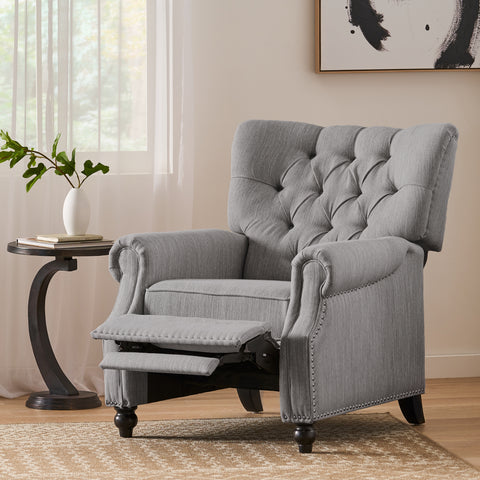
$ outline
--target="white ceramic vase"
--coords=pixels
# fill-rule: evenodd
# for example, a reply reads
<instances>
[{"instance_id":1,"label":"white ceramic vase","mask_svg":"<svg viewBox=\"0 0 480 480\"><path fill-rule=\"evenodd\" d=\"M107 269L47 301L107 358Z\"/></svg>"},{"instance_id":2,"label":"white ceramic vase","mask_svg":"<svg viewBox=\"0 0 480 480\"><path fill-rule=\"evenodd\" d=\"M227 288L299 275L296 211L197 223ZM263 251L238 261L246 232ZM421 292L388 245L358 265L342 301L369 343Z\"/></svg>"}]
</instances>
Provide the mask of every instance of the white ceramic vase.
<instances>
[{"instance_id":1,"label":"white ceramic vase","mask_svg":"<svg viewBox=\"0 0 480 480\"><path fill-rule=\"evenodd\" d=\"M68 193L65 199L63 207L63 220L66 231L68 235L81 235L86 234L90 218L90 207L89 202L84 190L77 188L72 188Z\"/></svg>"}]
</instances>

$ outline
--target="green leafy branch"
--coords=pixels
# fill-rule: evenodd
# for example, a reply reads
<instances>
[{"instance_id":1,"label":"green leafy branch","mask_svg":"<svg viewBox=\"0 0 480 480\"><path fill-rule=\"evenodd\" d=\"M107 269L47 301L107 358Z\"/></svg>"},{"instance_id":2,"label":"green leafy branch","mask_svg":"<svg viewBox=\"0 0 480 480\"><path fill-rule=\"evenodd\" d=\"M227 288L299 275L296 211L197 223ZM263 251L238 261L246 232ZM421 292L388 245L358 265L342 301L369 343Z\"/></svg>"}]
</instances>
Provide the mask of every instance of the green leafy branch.
<instances>
[{"instance_id":1,"label":"green leafy branch","mask_svg":"<svg viewBox=\"0 0 480 480\"><path fill-rule=\"evenodd\" d=\"M105 174L109 171L109 167L100 163L93 165L92 160L86 160L83 165L83 169L80 173L84 175L82 179L76 169L76 148L72 150L70 160L64 151L57 153L58 144L61 134L57 135L53 143L51 158L43 153L28 147L22 145L17 141L11 138L7 131L0 130L0 138L6 142L2 145L0 155L0 163L9 162L10 169L26 157L29 159L26 169L22 177L30 179L26 185L26 190L28 193L35 183L42 178L43 175L50 170L54 171L56 175L64 176L72 188L80 188L88 177L99 171Z\"/></svg>"}]
</instances>

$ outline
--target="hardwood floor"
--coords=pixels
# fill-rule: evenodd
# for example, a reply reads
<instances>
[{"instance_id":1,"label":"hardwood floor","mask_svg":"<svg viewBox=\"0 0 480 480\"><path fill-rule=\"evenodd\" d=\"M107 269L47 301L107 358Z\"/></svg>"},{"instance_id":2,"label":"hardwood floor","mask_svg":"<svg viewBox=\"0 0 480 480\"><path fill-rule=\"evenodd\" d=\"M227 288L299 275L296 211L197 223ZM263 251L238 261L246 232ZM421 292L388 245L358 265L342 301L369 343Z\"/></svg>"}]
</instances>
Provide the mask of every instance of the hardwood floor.
<instances>
[{"instance_id":1,"label":"hardwood floor","mask_svg":"<svg viewBox=\"0 0 480 480\"><path fill-rule=\"evenodd\" d=\"M453 453L480 469L480 378L463 378L461 379L436 379L427 381L427 388L423 400L426 424L415 427L420 432ZM236 395L235 390L228 389L219 391L156 403L139 407L137 413L140 421L159 419L245 417L256 415L244 411ZM25 397L14 399L0 398L0 424L22 423L112 421L114 413L112 408L103 406L92 410L74 411L44 411L25 408ZM262 392L264 411L263 415L279 415L279 396L277 392ZM388 412L403 420L397 401L363 410L365 412Z\"/></svg>"}]
</instances>

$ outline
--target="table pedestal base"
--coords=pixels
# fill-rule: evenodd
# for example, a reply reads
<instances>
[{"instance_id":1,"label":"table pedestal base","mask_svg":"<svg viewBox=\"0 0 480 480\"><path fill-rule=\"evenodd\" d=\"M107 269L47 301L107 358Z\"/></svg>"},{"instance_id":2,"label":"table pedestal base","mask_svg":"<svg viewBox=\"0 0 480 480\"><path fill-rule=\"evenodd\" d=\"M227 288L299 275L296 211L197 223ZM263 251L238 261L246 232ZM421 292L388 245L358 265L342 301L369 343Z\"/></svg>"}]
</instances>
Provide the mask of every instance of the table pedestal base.
<instances>
[{"instance_id":1,"label":"table pedestal base","mask_svg":"<svg viewBox=\"0 0 480 480\"><path fill-rule=\"evenodd\" d=\"M50 410L75 410L95 408L101 406L101 402L96 393L87 391L79 391L77 395L61 395L53 394L48 391L44 391L31 394L26 402L26 406L33 409Z\"/></svg>"},{"instance_id":2,"label":"table pedestal base","mask_svg":"<svg viewBox=\"0 0 480 480\"><path fill-rule=\"evenodd\" d=\"M111 245L107 245L99 247L74 247L66 249L55 249L22 245L17 242L10 242L7 247L8 252L26 255L55 256L54 260L42 266L37 273L31 285L28 304L28 321L29 333L33 352L40 372L48 390L31 394L26 403L27 407L36 409L49 410L76 410L100 407L101 403L96 393L88 391L78 391L66 376L60 367L53 351L48 334L45 313L46 294L51 278L59 271L75 271L77 267L77 260L72 256L91 256L108 255Z\"/></svg>"}]
</instances>

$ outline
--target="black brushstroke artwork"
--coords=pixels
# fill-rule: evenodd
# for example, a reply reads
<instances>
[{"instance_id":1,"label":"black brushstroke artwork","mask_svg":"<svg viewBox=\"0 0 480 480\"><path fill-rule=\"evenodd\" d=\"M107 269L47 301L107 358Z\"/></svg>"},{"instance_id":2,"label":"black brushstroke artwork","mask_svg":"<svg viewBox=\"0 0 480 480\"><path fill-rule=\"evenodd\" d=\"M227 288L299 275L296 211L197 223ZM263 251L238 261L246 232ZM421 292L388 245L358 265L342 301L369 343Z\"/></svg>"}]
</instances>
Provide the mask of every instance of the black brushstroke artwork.
<instances>
[{"instance_id":1,"label":"black brushstroke artwork","mask_svg":"<svg viewBox=\"0 0 480 480\"><path fill-rule=\"evenodd\" d=\"M456 5L456 10L450 30L441 47L441 52L439 57L435 63L435 68L440 69L445 69L465 67L471 67L475 59L473 50L476 38L480 33L480 18L479 14L480 0L457 0Z\"/></svg>"},{"instance_id":2,"label":"black brushstroke artwork","mask_svg":"<svg viewBox=\"0 0 480 480\"><path fill-rule=\"evenodd\" d=\"M383 19L383 15L379 14L373 7L370 0L349 0L349 20L352 25L359 27L367 41L377 50L383 50L382 41L389 37L390 33L386 29L381 26Z\"/></svg>"},{"instance_id":3,"label":"black brushstroke artwork","mask_svg":"<svg viewBox=\"0 0 480 480\"><path fill-rule=\"evenodd\" d=\"M434 69L470 68L475 60L475 55L480 43L480 0L456 0L456 9L450 29L440 48L440 53L434 64ZM375 10L373 0L348 0L348 6L349 22L354 26L359 27L364 37L371 46L379 51L385 50L383 43L390 36L390 32L382 26L384 16ZM426 24L424 29L430 32L430 25Z\"/></svg>"}]
</instances>

